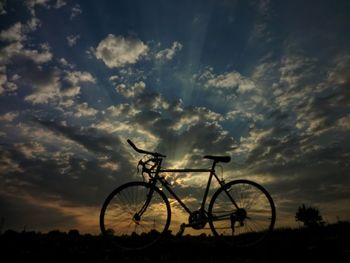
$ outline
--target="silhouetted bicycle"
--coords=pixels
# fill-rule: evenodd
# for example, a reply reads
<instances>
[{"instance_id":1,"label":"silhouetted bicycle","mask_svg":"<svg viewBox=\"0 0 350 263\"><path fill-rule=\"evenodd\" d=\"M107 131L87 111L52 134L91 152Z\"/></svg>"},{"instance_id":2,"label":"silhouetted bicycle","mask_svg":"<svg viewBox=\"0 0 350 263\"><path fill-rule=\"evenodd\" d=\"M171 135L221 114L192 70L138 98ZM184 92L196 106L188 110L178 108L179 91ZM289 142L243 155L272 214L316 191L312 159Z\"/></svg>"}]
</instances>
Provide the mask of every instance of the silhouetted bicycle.
<instances>
[{"instance_id":1,"label":"silhouetted bicycle","mask_svg":"<svg viewBox=\"0 0 350 263\"><path fill-rule=\"evenodd\" d=\"M213 161L211 169L165 169L161 168L162 161L166 156L156 152L150 152L137 148L132 141L126 140L136 152L146 155L146 159L139 161L138 167L141 166L142 175L147 175L149 182L129 182L115 189L106 199L102 207L100 215L100 226L102 234L111 239L116 246L123 249L142 249L154 244L166 233L169 227L171 218L171 208L167 197L157 184L161 185L173 196L189 215L188 223L181 225L179 233L183 232L186 227L191 227L195 229L204 229L208 223L213 234L221 239L227 244L238 247L249 247L262 241L273 230L276 214L274 203L269 193L261 186L253 181L245 180L234 180L227 183L219 178L215 172L216 163L228 163L232 159L228 156L203 156L205 158ZM175 193L162 174L167 173L209 172L208 181L200 208L195 211L190 210L185 204ZM207 210L205 206L213 176L221 186L213 195Z\"/></svg>"}]
</instances>

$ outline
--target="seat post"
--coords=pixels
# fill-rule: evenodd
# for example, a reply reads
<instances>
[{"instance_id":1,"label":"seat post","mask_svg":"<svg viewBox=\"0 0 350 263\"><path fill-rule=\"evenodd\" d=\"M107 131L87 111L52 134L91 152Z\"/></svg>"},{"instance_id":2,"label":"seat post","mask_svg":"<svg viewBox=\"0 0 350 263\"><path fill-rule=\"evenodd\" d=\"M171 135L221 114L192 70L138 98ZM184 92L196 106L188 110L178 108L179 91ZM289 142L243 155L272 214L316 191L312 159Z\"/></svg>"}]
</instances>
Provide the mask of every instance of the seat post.
<instances>
[{"instance_id":1,"label":"seat post","mask_svg":"<svg viewBox=\"0 0 350 263\"><path fill-rule=\"evenodd\" d=\"M204 193L203 199L202 201L201 208L199 209L204 210L205 205L211 183L213 175L216 177L215 172L215 167L217 162L218 162L217 160L213 160L212 168L211 169L207 184L206 189Z\"/></svg>"},{"instance_id":2,"label":"seat post","mask_svg":"<svg viewBox=\"0 0 350 263\"><path fill-rule=\"evenodd\" d=\"M214 173L215 171L215 167L218 161L214 160L213 159L212 170Z\"/></svg>"}]
</instances>

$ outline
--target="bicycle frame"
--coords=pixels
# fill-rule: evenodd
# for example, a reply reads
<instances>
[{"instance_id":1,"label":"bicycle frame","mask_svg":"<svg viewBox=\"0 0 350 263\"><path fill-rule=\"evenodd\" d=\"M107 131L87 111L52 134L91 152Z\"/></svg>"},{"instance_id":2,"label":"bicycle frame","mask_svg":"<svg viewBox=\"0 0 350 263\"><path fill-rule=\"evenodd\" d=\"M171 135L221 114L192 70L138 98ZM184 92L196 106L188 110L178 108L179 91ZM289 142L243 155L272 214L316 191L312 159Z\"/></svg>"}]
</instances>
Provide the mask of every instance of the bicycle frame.
<instances>
[{"instance_id":1,"label":"bicycle frame","mask_svg":"<svg viewBox=\"0 0 350 263\"><path fill-rule=\"evenodd\" d=\"M196 173L205 172L209 172L209 176L206 188L203 197L202 202L200 207L200 211L205 211L205 206L207 199L211 183L213 176L217 180L220 185L221 186L225 185L224 184L223 180L220 180L216 174L215 171L216 162L214 161L211 169L187 169L189 168L183 169L163 169L161 168L162 160L160 157L158 160L157 169L155 173L153 185L154 185L154 187L158 180L162 185L178 202L188 214L192 214L193 212L186 205L176 194L169 185L171 185L165 180L166 179L158 174L165 173L181 173L192 172ZM235 207L238 209L238 205L236 203L232 198L227 191L225 191L228 196L231 200Z\"/></svg>"}]
</instances>

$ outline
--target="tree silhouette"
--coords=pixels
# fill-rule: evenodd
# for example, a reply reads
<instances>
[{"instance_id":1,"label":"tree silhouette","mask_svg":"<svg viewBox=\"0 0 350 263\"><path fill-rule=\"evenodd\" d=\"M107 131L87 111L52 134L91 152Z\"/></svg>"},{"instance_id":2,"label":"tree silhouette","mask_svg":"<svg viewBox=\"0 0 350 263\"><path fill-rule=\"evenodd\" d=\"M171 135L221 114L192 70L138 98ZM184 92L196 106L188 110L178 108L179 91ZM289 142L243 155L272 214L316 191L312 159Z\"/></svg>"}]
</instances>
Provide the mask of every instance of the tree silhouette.
<instances>
[{"instance_id":1,"label":"tree silhouette","mask_svg":"<svg viewBox=\"0 0 350 263\"><path fill-rule=\"evenodd\" d=\"M324 224L322 217L320 214L320 211L316 208L310 206L308 207L305 206L305 204L302 204L298 209L295 216L296 221L304 222L303 223L305 227L311 227L320 226Z\"/></svg>"}]
</instances>

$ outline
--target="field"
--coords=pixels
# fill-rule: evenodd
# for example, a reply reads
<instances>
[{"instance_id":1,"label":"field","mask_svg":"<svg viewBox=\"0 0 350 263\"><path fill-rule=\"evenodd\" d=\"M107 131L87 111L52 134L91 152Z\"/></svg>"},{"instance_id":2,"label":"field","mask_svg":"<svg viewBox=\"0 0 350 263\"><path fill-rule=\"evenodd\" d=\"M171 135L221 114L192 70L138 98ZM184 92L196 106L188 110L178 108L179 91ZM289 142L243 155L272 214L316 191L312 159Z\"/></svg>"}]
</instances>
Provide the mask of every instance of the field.
<instances>
[{"instance_id":1,"label":"field","mask_svg":"<svg viewBox=\"0 0 350 263\"><path fill-rule=\"evenodd\" d=\"M168 236L158 244L150 249L144 251L132 252L121 251L110 246L101 236L81 235L75 229L67 233L54 231L44 234L33 232L25 232L19 233L9 230L0 235L1 262L111 262L216 262L299 262L350 262L350 223L343 222L313 229L276 229L268 240L261 245L250 249L233 249L224 246L213 237L199 236L188 236L180 237Z\"/></svg>"}]
</instances>

